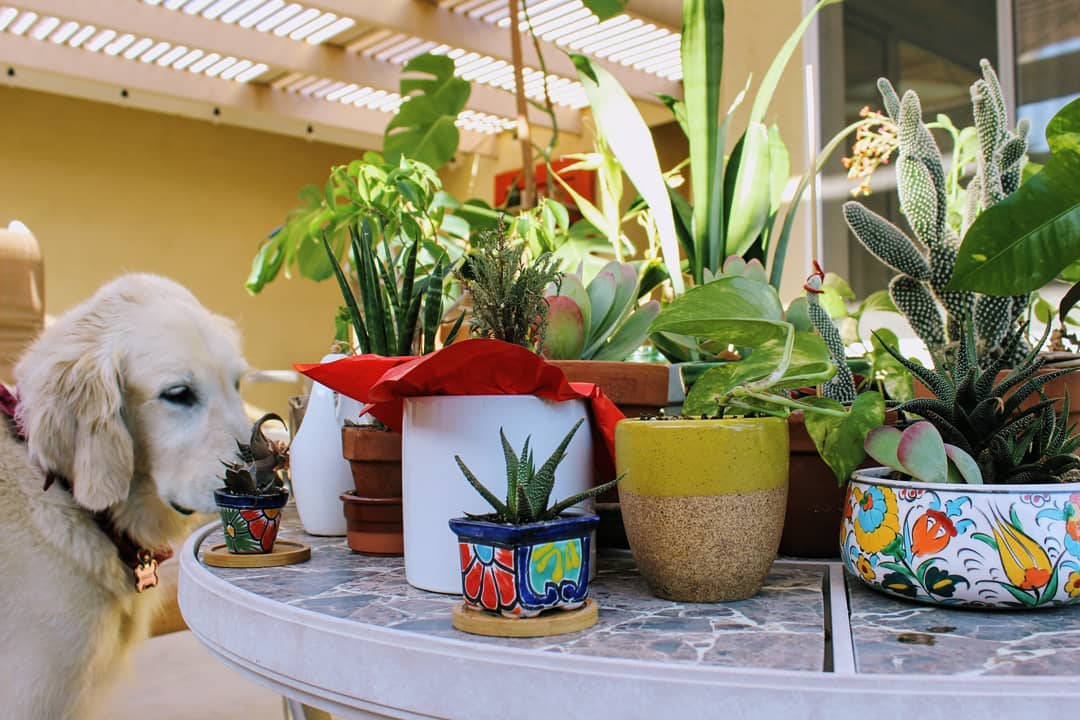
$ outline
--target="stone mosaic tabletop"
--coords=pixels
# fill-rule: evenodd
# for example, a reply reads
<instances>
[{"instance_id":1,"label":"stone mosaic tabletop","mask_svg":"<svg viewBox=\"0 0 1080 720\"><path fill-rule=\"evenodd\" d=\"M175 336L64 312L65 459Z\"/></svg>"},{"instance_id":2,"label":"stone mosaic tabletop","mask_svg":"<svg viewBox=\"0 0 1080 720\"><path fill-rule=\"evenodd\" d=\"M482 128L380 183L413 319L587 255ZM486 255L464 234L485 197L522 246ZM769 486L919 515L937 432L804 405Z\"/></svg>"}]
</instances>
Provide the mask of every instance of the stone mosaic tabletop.
<instances>
[{"instance_id":1,"label":"stone mosaic tabletop","mask_svg":"<svg viewBox=\"0 0 1080 720\"><path fill-rule=\"evenodd\" d=\"M279 538L302 541L312 547L312 560L298 565L259 569L231 569L207 567L212 573L240 588L288 605L336 617L409 632L560 653L643 660L669 660L710 666L821 671L826 653L824 622L824 564L775 564L760 594L749 600L724 604L684 604L651 597L628 551L605 551L598 561L598 575L589 594L601 605L600 622L585 631L553 637L529 639L496 639L462 633L451 626L450 610L461 598L416 589L406 583L402 558L385 558L353 554L342 539L306 535L295 516L286 516ZM222 542L219 530L206 538L203 548Z\"/></svg>"},{"instance_id":2,"label":"stone mosaic tabletop","mask_svg":"<svg viewBox=\"0 0 1080 720\"><path fill-rule=\"evenodd\" d=\"M950 609L895 600L872 590L848 577L848 600L856 669L861 673L970 675L1080 676L1080 608L1049 609L1027 612Z\"/></svg>"},{"instance_id":3,"label":"stone mosaic tabletop","mask_svg":"<svg viewBox=\"0 0 1080 720\"><path fill-rule=\"evenodd\" d=\"M627 551L603 551L591 593L601 608L599 624L578 633L537 639L499 639L465 634L450 626L450 609L460 598L422 591L406 584L402 558L380 558L351 553L343 539L305 535L294 513L288 513L280 537L304 542L312 546L312 560L299 565L260 569L207 568L211 573L243 590L310 612L422 635L558 653L631 660L667 661L713 667L820 672L845 667L833 653L850 657L858 674L1080 676L1080 611L1071 608L1024 613L946 610L893 599L870 590L848 577L846 588L830 587L829 579L839 577L837 563L777 561L759 595L746 601L719 604L681 604L652 597ZM831 628L830 604L849 610L851 647L831 647L830 638L846 638L848 628ZM202 547L222 542L219 530L208 536Z\"/></svg>"}]
</instances>

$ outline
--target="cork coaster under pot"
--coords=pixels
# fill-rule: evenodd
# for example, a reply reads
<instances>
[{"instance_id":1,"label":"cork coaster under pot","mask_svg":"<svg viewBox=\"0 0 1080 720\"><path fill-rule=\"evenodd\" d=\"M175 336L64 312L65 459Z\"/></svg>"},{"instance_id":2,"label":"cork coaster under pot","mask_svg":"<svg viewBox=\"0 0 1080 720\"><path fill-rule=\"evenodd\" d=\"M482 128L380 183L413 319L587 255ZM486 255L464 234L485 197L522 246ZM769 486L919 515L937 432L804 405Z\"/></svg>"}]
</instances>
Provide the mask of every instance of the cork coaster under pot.
<instances>
[{"instance_id":1,"label":"cork coaster under pot","mask_svg":"<svg viewBox=\"0 0 1080 720\"><path fill-rule=\"evenodd\" d=\"M629 543L640 571L654 596L685 602L718 602L744 599L758 593L776 556L784 520L787 495L789 442L787 422L781 418L626 420L616 426L616 470L625 476L619 485L623 518Z\"/></svg>"}]
</instances>

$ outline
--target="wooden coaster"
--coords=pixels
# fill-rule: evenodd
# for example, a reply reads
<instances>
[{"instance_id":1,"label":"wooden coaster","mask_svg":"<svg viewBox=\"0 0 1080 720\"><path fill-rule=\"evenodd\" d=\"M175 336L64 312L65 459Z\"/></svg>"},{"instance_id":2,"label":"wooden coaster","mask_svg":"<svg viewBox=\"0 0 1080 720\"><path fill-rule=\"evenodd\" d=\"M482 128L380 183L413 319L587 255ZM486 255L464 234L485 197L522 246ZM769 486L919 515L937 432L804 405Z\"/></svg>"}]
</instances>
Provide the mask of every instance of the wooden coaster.
<instances>
[{"instance_id":1,"label":"wooden coaster","mask_svg":"<svg viewBox=\"0 0 1080 720\"><path fill-rule=\"evenodd\" d=\"M574 610L568 611L553 610L532 618L508 618L468 607L463 601L452 608L452 625L457 629L468 633L495 637L510 637L523 638L556 635L579 631L592 626L598 621L598 605L593 599L587 599L584 605Z\"/></svg>"},{"instance_id":2,"label":"wooden coaster","mask_svg":"<svg viewBox=\"0 0 1080 720\"><path fill-rule=\"evenodd\" d=\"M277 539L271 553L237 554L229 552L224 544L214 545L203 553L202 559L205 564L217 567L236 568L246 568L269 567L295 564L307 561L311 556L311 546L296 542Z\"/></svg>"}]
</instances>

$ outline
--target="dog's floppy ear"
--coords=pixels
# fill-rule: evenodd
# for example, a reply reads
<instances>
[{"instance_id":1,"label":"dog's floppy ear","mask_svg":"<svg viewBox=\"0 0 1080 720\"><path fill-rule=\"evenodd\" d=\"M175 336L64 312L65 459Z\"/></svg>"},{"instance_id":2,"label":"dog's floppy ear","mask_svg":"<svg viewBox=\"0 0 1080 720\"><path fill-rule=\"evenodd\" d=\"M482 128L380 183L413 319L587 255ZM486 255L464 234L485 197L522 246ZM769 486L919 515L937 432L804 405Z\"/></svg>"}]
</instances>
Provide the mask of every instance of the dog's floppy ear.
<instances>
[{"instance_id":1,"label":"dog's floppy ear","mask_svg":"<svg viewBox=\"0 0 1080 720\"><path fill-rule=\"evenodd\" d=\"M91 510L102 510L126 498L134 470L133 440L125 424L119 360L108 348L102 326L83 317L60 323L46 330L18 363L16 370L20 422L27 434L30 457L44 469L61 474L71 480L75 501Z\"/></svg>"}]
</instances>

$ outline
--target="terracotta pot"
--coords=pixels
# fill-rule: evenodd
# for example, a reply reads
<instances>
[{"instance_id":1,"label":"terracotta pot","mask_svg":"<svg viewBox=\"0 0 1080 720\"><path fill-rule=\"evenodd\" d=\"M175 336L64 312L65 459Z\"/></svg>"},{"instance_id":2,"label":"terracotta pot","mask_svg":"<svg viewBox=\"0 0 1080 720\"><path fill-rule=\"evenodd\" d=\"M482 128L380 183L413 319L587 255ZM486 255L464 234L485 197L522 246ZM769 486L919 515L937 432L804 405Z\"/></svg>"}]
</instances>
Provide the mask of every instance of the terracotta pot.
<instances>
[{"instance_id":1,"label":"terracotta pot","mask_svg":"<svg viewBox=\"0 0 1080 720\"><path fill-rule=\"evenodd\" d=\"M402 509L401 497L381 498L361 497L350 491L341 495L347 527L347 545L355 552L367 554L389 556L399 556L403 554Z\"/></svg>"},{"instance_id":2,"label":"terracotta pot","mask_svg":"<svg viewBox=\"0 0 1080 720\"><path fill-rule=\"evenodd\" d=\"M837 558L840 553L839 535L845 494L844 486L838 483L833 472L820 456L805 426L802 412L791 414L788 420L790 452L790 463L787 508L779 551L781 555L806 558ZM888 413L885 424L894 424L897 418L895 413ZM867 468L874 465L874 461L868 458L859 468Z\"/></svg>"},{"instance_id":3,"label":"terracotta pot","mask_svg":"<svg viewBox=\"0 0 1080 720\"><path fill-rule=\"evenodd\" d=\"M834 558L840 555L839 537L845 489L838 483L834 474L819 454L805 427L802 413L795 413L788 419L790 451L790 463L787 507L779 551L782 555L813 558Z\"/></svg>"},{"instance_id":4,"label":"terracotta pot","mask_svg":"<svg viewBox=\"0 0 1080 720\"><path fill-rule=\"evenodd\" d=\"M342 428L342 454L350 463L356 494L363 497L378 498L400 497L402 493L401 486L401 434L382 430L370 426L347 426Z\"/></svg>"},{"instance_id":5,"label":"terracotta pot","mask_svg":"<svg viewBox=\"0 0 1080 720\"><path fill-rule=\"evenodd\" d=\"M623 518L635 561L652 594L662 598L686 602L719 602L743 599L758 593L774 561L782 530L787 494L789 446L786 422L778 418L725 419L625 420L616 427L617 467L624 476L621 485Z\"/></svg>"},{"instance_id":6,"label":"terracotta pot","mask_svg":"<svg viewBox=\"0 0 1080 720\"><path fill-rule=\"evenodd\" d=\"M636 418L644 414L654 415L667 405L669 366L664 364L581 360L559 360L549 362L563 370L569 382L585 382L597 384L628 418Z\"/></svg>"},{"instance_id":7,"label":"terracotta pot","mask_svg":"<svg viewBox=\"0 0 1080 720\"><path fill-rule=\"evenodd\" d=\"M645 415L657 415L668 403L669 366L665 364L582 360L558 360L549 362L563 370L569 382L585 382L597 384L627 418L635 419ZM620 512L617 488L604 493L598 500L597 511L601 520L597 532L597 548L629 548ZM603 467L598 464L597 477L605 480L612 476L613 469L609 466Z\"/></svg>"}]
</instances>

